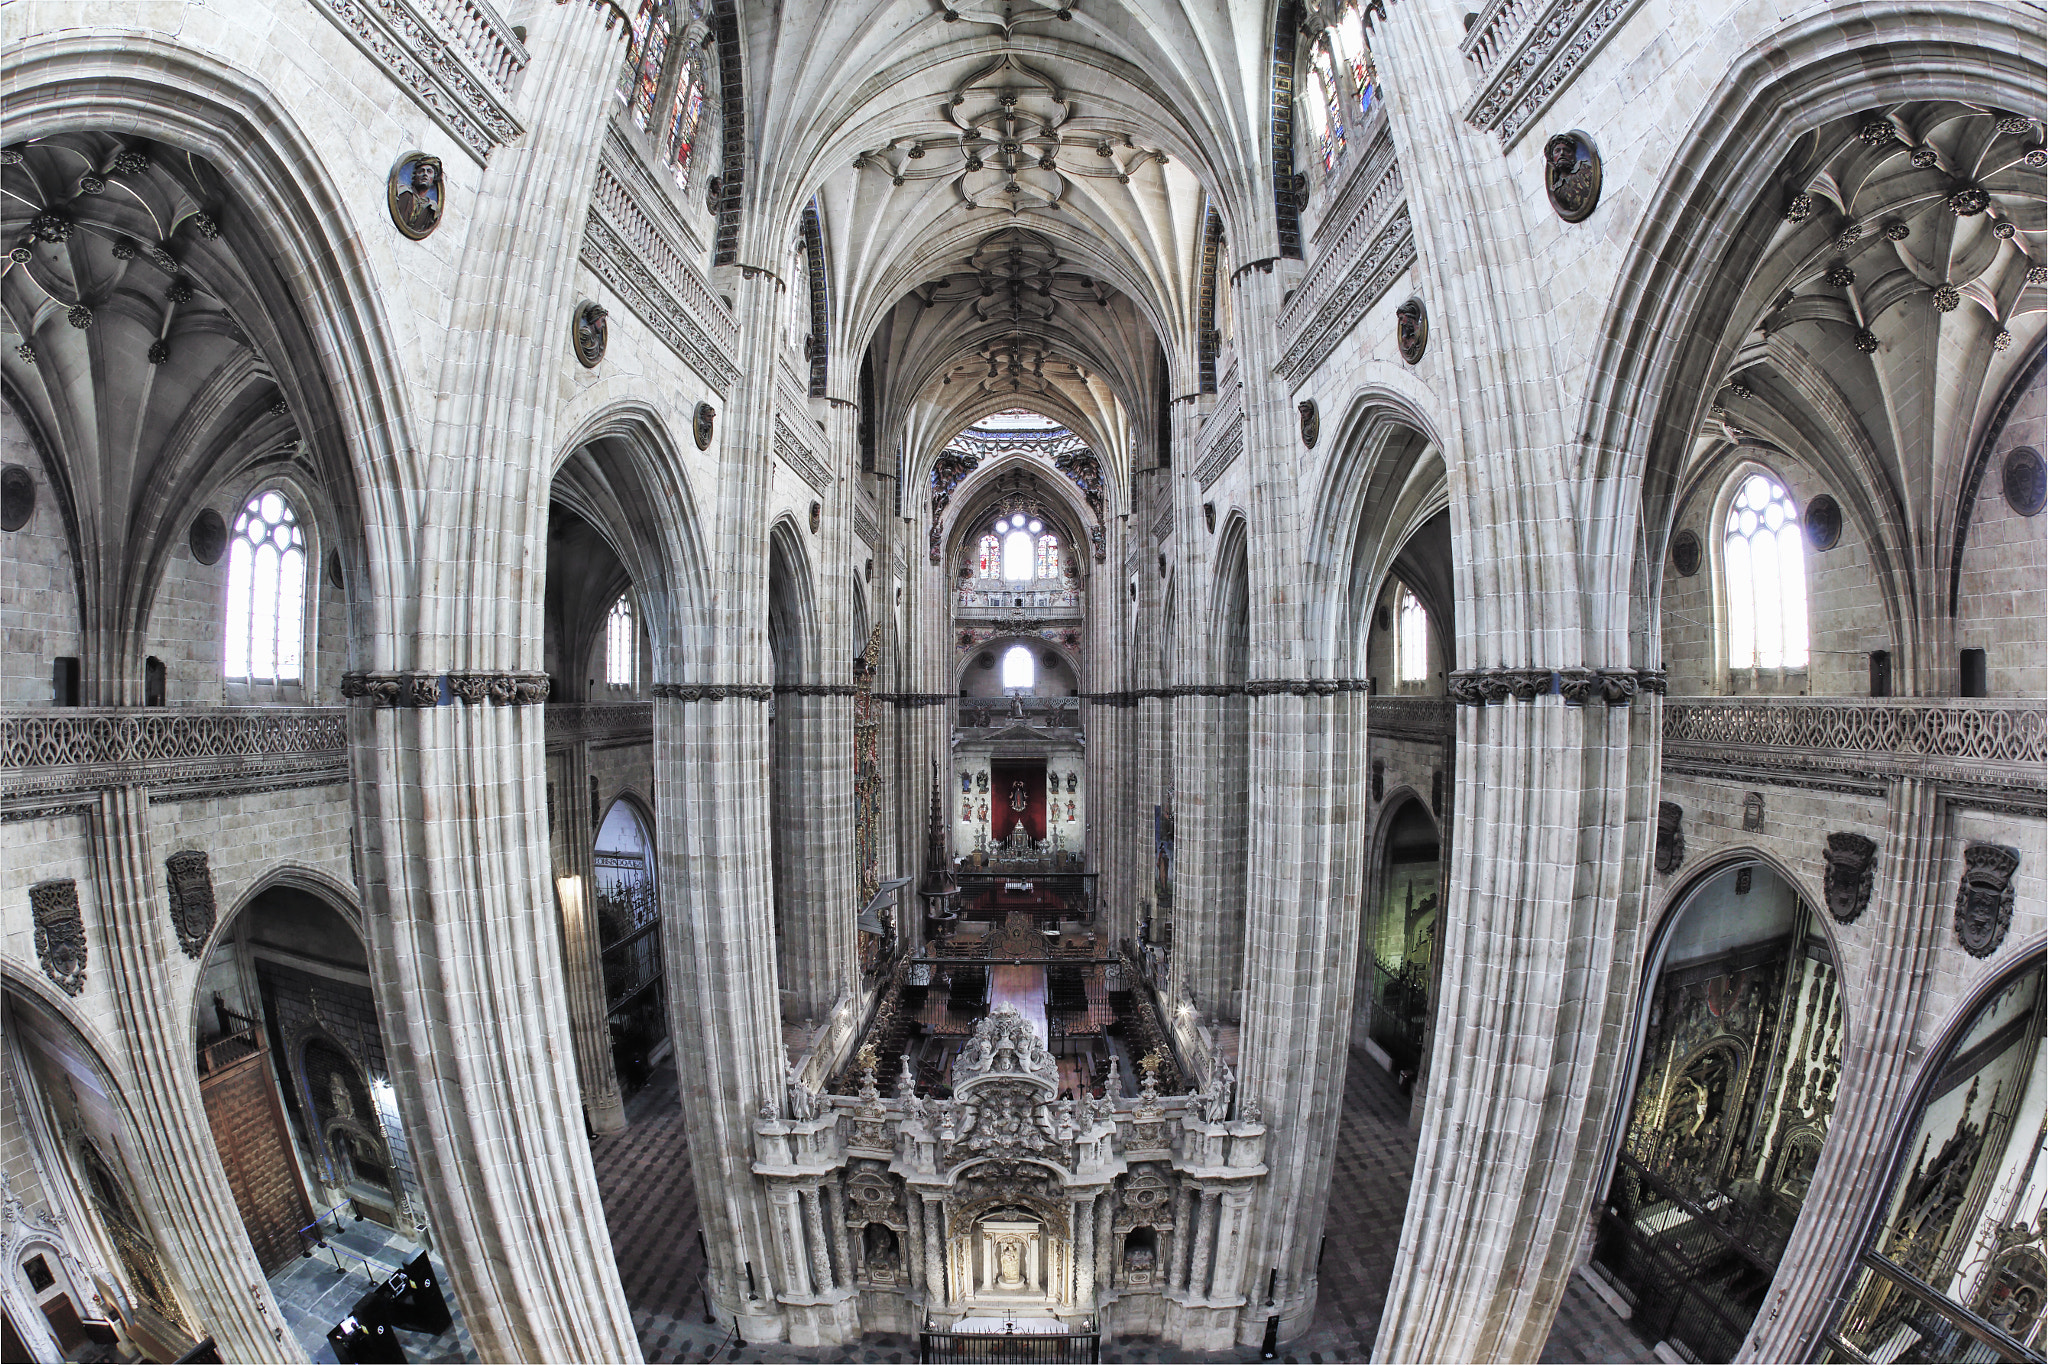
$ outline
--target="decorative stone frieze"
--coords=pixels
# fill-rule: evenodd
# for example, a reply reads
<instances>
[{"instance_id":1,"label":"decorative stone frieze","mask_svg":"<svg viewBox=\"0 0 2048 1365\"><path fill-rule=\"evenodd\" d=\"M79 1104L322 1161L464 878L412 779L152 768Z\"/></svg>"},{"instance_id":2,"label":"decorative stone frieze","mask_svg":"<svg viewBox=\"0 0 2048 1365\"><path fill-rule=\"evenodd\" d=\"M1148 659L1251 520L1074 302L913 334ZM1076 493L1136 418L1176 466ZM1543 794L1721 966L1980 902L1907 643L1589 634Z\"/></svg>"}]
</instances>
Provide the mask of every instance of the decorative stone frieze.
<instances>
[{"instance_id":1,"label":"decorative stone frieze","mask_svg":"<svg viewBox=\"0 0 2048 1365\"><path fill-rule=\"evenodd\" d=\"M147 787L154 802L330 785L349 779L346 719L342 709L253 707L182 711L117 708L35 708L0 714L0 823L76 812L91 804L91 794L111 785Z\"/></svg>"},{"instance_id":2,"label":"decorative stone frieze","mask_svg":"<svg viewBox=\"0 0 2048 1365\"><path fill-rule=\"evenodd\" d=\"M1318 254L1309 275L1282 314L1283 349L1277 371L1290 385L1314 371L1379 300L1414 260L1416 250L1412 219L1405 199L1402 172L1391 145L1383 136L1368 154L1381 163L1360 172L1356 183L1366 190L1354 200L1349 192L1334 212L1350 215L1342 231Z\"/></svg>"},{"instance_id":3,"label":"decorative stone frieze","mask_svg":"<svg viewBox=\"0 0 2048 1365\"><path fill-rule=\"evenodd\" d=\"M476 8L455 0L313 0L317 7L482 166L496 145L510 141L524 131L510 111L510 84L528 62L523 45L495 22L451 24L449 11L462 11L466 18L475 18Z\"/></svg>"},{"instance_id":4,"label":"decorative stone frieze","mask_svg":"<svg viewBox=\"0 0 2048 1365\"><path fill-rule=\"evenodd\" d=\"M217 911L207 854L199 850L185 850L170 855L166 860L167 887L171 920L182 950L188 958L197 959L202 953L215 925Z\"/></svg>"},{"instance_id":5,"label":"decorative stone frieze","mask_svg":"<svg viewBox=\"0 0 2048 1365\"><path fill-rule=\"evenodd\" d=\"M792 468L813 490L822 494L828 492L832 484L832 478L829 472L803 439L777 414L774 428L774 445L776 455Z\"/></svg>"},{"instance_id":6,"label":"decorative stone frieze","mask_svg":"<svg viewBox=\"0 0 2048 1365\"><path fill-rule=\"evenodd\" d=\"M1373 736L1441 743L1455 728L1454 703L1450 697L1373 697L1367 708L1368 729Z\"/></svg>"},{"instance_id":7,"label":"decorative stone frieze","mask_svg":"<svg viewBox=\"0 0 2048 1365\"><path fill-rule=\"evenodd\" d=\"M1497 668L1491 669L1458 670L1450 675L1446 689L1451 700L1460 705L1496 704L1511 700L1528 702L1555 691L1569 706L1581 706L1597 701L1612 706L1629 706L1640 691L1661 695L1665 690L1665 672L1658 669L1587 669Z\"/></svg>"},{"instance_id":8,"label":"decorative stone frieze","mask_svg":"<svg viewBox=\"0 0 2048 1365\"><path fill-rule=\"evenodd\" d=\"M1967 846L1964 855L1964 869L1958 889L1954 921L1957 939L1971 956L1981 958L1991 955L2003 944L2010 927L2015 895L2012 878L2021 858L2017 849L1981 842Z\"/></svg>"},{"instance_id":9,"label":"decorative stone frieze","mask_svg":"<svg viewBox=\"0 0 2048 1365\"><path fill-rule=\"evenodd\" d=\"M725 700L747 700L768 701L774 695L775 687L767 685L714 684L677 684L657 683L649 690L656 699L689 703Z\"/></svg>"},{"instance_id":10,"label":"decorative stone frieze","mask_svg":"<svg viewBox=\"0 0 2048 1365\"><path fill-rule=\"evenodd\" d=\"M1492 0L1472 25L1460 47L1481 86L1466 109L1466 121L1476 128L1498 131L1503 151L1508 150L1640 4L1642 0L1550 0L1546 5L1524 0Z\"/></svg>"},{"instance_id":11,"label":"decorative stone frieze","mask_svg":"<svg viewBox=\"0 0 2048 1365\"><path fill-rule=\"evenodd\" d=\"M1867 907L1875 884L1877 844L1866 836L1852 832L1836 832L1828 835L1824 852L1825 866L1823 886L1827 908L1837 922L1845 925L1854 923Z\"/></svg>"},{"instance_id":12,"label":"decorative stone frieze","mask_svg":"<svg viewBox=\"0 0 2048 1365\"><path fill-rule=\"evenodd\" d=\"M46 976L68 995L75 996L81 992L85 979L89 951L83 928L75 881L71 879L52 879L32 885L29 890L35 928L35 945L39 961Z\"/></svg>"},{"instance_id":13,"label":"decorative stone frieze","mask_svg":"<svg viewBox=\"0 0 2048 1365\"><path fill-rule=\"evenodd\" d=\"M552 679L545 673L499 673L464 672L448 674L450 692L464 704L528 705L545 702L552 689Z\"/></svg>"},{"instance_id":14,"label":"decorative stone frieze","mask_svg":"<svg viewBox=\"0 0 2048 1365\"><path fill-rule=\"evenodd\" d=\"M1203 492L1207 492L1228 470L1244 450L1245 430L1242 416L1227 419L1227 424L1219 429L1220 433L1199 456L1195 469L1196 479ZM1170 531L1170 517L1166 525Z\"/></svg>"}]
</instances>

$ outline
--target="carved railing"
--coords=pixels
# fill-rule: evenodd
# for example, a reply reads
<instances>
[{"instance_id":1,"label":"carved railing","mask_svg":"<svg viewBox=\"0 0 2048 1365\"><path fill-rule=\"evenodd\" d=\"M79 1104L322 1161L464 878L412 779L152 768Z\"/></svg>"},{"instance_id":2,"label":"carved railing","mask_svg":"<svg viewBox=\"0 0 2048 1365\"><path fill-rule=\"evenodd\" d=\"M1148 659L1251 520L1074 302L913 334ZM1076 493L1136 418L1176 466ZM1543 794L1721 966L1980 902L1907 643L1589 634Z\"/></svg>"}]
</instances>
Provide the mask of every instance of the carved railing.
<instances>
[{"instance_id":1,"label":"carved railing","mask_svg":"<svg viewBox=\"0 0 2048 1365\"><path fill-rule=\"evenodd\" d=\"M1369 733L1375 736L1441 742L1450 737L1455 731L1454 705L1448 697L1426 696L1376 696L1369 699L1366 708Z\"/></svg>"},{"instance_id":2,"label":"carved railing","mask_svg":"<svg viewBox=\"0 0 2048 1365\"><path fill-rule=\"evenodd\" d=\"M0 712L0 821L79 808L93 791L118 784L152 787L154 801L332 784L349 780L346 710L339 707L222 707L186 710L115 708L13 708Z\"/></svg>"},{"instance_id":3,"label":"carved railing","mask_svg":"<svg viewBox=\"0 0 2048 1365\"><path fill-rule=\"evenodd\" d=\"M1286 379L1300 379L1321 364L1391 286L1415 255L1412 228L1407 215L1402 170L1382 119L1359 168L1344 182L1316 230L1314 256L1308 273L1283 310L1281 322L1282 355L1277 368Z\"/></svg>"},{"instance_id":4,"label":"carved railing","mask_svg":"<svg viewBox=\"0 0 2048 1365\"><path fill-rule=\"evenodd\" d=\"M1512 146L1640 4L1640 0L1494 0L1482 11L1460 46L1479 88L1465 114L1468 123L1483 130L1498 130L1504 151Z\"/></svg>"},{"instance_id":5,"label":"carved railing","mask_svg":"<svg viewBox=\"0 0 2048 1365\"><path fill-rule=\"evenodd\" d=\"M1937 779L1972 804L2032 812L2048 806L2048 708L2033 700L1754 698L1700 698L1666 702L1663 711L1664 768L1704 776L1754 776L1822 789L1874 792L1893 776Z\"/></svg>"},{"instance_id":6,"label":"carved railing","mask_svg":"<svg viewBox=\"0 0 2048 1365\"><path fill-rule=\"evenodd\" d=\"M447 34L453 38L477 68L501 89L510 92L529 59L523 44L493 6L478 0L426 0L433 14Z\"/></svg>"},{"instance_id":7,"label":"carved railing","mask_svg":"<svg viewBox=\"0 0 2048 1365\"><path fill-rule=\"evenodd\" d=\"M1081 605L1079 589L970 589L957 590L957 607L971 610L1012 610L1022 608L1077 608Z\"/></svg>"},{"instance_id":8,"label":"carved railing","mask_svg":"<svg viewBox=\"0 0 2048 1365\"><path fill-rule=\"evenodd\" d=\"M550 747L578 742L621 744L651 742L653 707L651 700L589 703L551 703L545 709L545 740Z\"/></svg>"},{"instance_id":9,"label":"carved railing","mask_svg":"<svg viewBox=\"0 0 2048 1365\"><path fill-rule=\"evenodd\" d=\"M511 140L523 131L509 109L513 85L528 59L523 45L485 0L313 0L316 7L481 166L496 146Z\"/></svg>"}]
</instances>

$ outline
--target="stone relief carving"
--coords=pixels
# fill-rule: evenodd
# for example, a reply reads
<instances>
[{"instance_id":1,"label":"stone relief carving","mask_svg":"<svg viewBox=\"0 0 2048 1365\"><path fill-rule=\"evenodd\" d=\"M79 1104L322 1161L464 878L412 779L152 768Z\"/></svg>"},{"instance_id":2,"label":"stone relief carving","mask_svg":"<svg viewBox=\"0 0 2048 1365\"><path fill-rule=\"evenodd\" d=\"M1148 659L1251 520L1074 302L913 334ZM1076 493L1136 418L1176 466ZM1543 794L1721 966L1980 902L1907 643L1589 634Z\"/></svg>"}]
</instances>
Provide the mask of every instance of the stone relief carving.
<instances>
[{"instance_id":1,"label":"stone relief carving","mask_svg":"<svg viewBox=\"0 0 2048 1365\"><path fill-rule=\"evenodd\" d=\"M182 951L191 959L200 956L215 924L217 911L207 854L198 850L186 850L169 855L166 866L171 919Z\"/></svg>"},{"instance_id":2,"label":"stone relief carving","mask_svg":"<svg viewBox=\"0 0 2048 1365\"><path fill-rule=\"evenodd\" d=\"M388 206L393 221L403 235L412 240L423 240L438 227L444 213L445 193L443 166L439 159L419 152L405 154L393 167L387 181Z\"/></svg>"},{"instance_id":3,"label":"stone relief carving","mask_svg":"<svg viewBox=\"0 0 2048 1365\"><path fill-rule=\"evenodd\" d=\"M1876 872L1876 843L1865 836L1851 832L1838 832L1827 835L1825 851L1824 894L1830 914L1841 924L1852 924L1866 909L1873 890Z\"/></svg>"},{"instance_id":4,"label":"stone relief carving","mask_svg":"<svg viewBox=\"0 0 2048 1365\"><path fill-rule=\"evenodd\" d=\"M1745 832L1761 832L1764 825L1765 800L1762 794L1757 792L1750 792L1745 795L1743 802L1743 816L1742 827Z\"/></svg>"},{"instance_id":5,"label":"stone relief carving","mask_svg":"<svg viewBox=\"0 0 2048 1365\"><path fill-rule=\"evenodd\" d=\"M1565 223L1580 223L1592 214L1599 201L1601 189L1601 163L1596 149L1584 134L1571 132L1554 136L1545 143L1544 154L1546 191L1552 207Z\"/></svg>"},{"instance_id":6,"label":"stone relief carving","mask_svg":"<svg viewBox=\"0 0 2048 1365\"><path fill-rule=\"evenodd\" d=\"M608 344L608 313L600 304L587 300L580 303L575 311L572 322L572 344L578 362L585 368L594 368L603 360Z\"/></svg>"},{"instance_id":7,"label":"stone relief carving","mask_svg":"<svg viewBox=\"0 0 2048 1365\"><path fill-rule=\"evenodd\" d=\"M1677 870L1683 861L1686 849L1682 829L1683 809L1674 802L1664 801L1659 803L1654 865L1658 873L1667 875Z\"/></svg>"},{"instance_id":8,"label":"stone relief carving","mask_svg":"<svg viewBox=\"0 0 2048 1365\"><path fill-rule=\"evenodd\" d=\"M47 977L70 996L80 994L86 975L88 952L75 881L68 879L53 879L30 886L30 896L35 926L35 944L38 958Z\"/></svg>"},{"instance_id":9,"label":"stone relief carving","mask_svg":"<svg viewBox=\"0 0 2048 1365\"><path fill-rule=\"evenodd\" d=\"M2011 880L2020 860L2017 849L1991 844L1971 844L1964 852L1965 867L1958 890L1955 924L1958 940L1972 957L1984 958L1997 950L2005 940L2011 922L2015 893Z\"/></svg>"},{"instance_id":10,"label":"stone relief carving","mask_svg":"<svg viewBox=\"0 0 2048 1365\"><path fill-rule=\"evenodd\" d=\"M1317 406L1312 399L1303 399L1297 405L1301 438L1305 447L1312 450L1316 447L1320 433L1320 421Z\"/></svg>"},{"instance_id":11,"label":"stone relief carving","mask_svg":"<svg viewBox=\"0 0 2048 1365\"><path fill-rule=\"evenodd\" d=\"M1673 567L1681 577L1690 577L1698 573L1702 560L1702 546L1697 534L1689 529L1680 531L1673 539L1670 553Z\"/></svg>"},{"instance_id":12,"label":"stone relief carving","mask_svg":"<svg viewBox=\"0 0 2048 1365\"><path fill-rule=\"evenodd\" d=\"M1404 361L1411 365L1417 364L1426 352L1428 341L1428 323L1425 307L1418 298L1410 298L1396 309L1396 335L1398 349Z\"/></svg>"}]
</instances>

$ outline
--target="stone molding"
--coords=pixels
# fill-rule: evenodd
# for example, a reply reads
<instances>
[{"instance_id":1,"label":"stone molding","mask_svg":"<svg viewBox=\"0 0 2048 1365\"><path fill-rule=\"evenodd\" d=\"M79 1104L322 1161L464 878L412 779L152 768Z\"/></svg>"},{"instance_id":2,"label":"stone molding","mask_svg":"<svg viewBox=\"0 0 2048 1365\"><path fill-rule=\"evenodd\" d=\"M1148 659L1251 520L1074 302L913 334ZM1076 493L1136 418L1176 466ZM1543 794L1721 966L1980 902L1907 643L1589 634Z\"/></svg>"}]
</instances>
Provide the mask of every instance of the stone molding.
<instances>
[{"instance_id":1,"label":"stone molding","mask_svg":"<svg viewBox=\"0 0 2048 1365\"><path fill-rule=\"evenodd\" d=\"M769 701L777 690L771 685L656 683L650 689L655 699L688 703L727 700L746 700Z\"/></svg>"},{"instance_id":2,"label":"stone molding","mask_svg":"<svg viewBox=\"0 0 2048 1365\"><path fill-rule=\"evenodd\" d=\"M1368 732L1375 737L1412 739L1435 743L1444 741L1455 730L1455 708L1450 698L1433 696L1407 697L1373 697L1367 709Z\"/></svg>"},{"instance_id":3,"label":"stone molding","mask_svg":"<svg viewBox=\"0 0 2048 1365\"><path fill-rule=\"evenodd\" d=\"M482 166L495 146L513 140L525 131L510 112L510 87L529 60L524 48L492 10L474 0L430 0L425 6L409 0L313 0L319 9Z\"/></svg>"},{"instance_id":4,"label":"stone molding","mask_svg":"<svg viewBox=\"0 0 2048 1365\"><path fill-rule=\"evenodd\" d=\"M1565 88L1581 68L1634 11L1642 0L1549 0L1541 5L1528 0L1491 0L1460 46L1479 86L1466 111L1466 122L1482 130L1498 130L1504 153Z\"/></svg>"},{"instance_id":5,"label":"stone molding","mask_svg":"<svg viewBox=\"0 0 2048 1365\"><path fill-rule=\"evenodd\" d=\"M1354 210L1356 216L1329 252L1323 253L1311 275L1298 290L1282 315L1282 355L1275 370L1291 387L1316 369L1391 287L1416 256L1412 219L1404 198L1401 170L1388 144L1386 163Z\"/></svg>"},{"instance_id":6,"label":"stone molding","mask_svg":"<svg viewBox=\"0 0 2048 1365\"><path fill-rule=\"evenodd\" d=\"M1205 493L1223 476L1243 452L1245 443L1245 425L1240 412L1227 414L1220 434L1198 457L1195 473L1201 491Z\"/></svg>"},{"instance_id":7,"label":"stone molding","mask_svg":"<svg viewBox=\"0 0 2048 1365\"><path fill-rule=\"evenodd\" d=\"M775 454L787 464L816 492L822 495L829 493L832 483L830 472L778 412L775 420L774 433Z\"/></svg>"},{"instance_id":8,"label":"stone molding","mask_svg":"<svg viewBox=\"0 0 2048 1365\"><path fill-rule=\"evenodd\" d=\"M2048 708L2031 701L1962 704L1949 699L1917 700L1701 698L1666 704L1664 711L1664 771L1716 780L1744 779L1811 790L1879 797L1893 778L1931 781L1953 802L2005 814L2048 814Z\"/></svg>"},{"instance_id":9,"label":"stone molding","mask_svg":"<svg viewBox=\"0 0 2048 1365\"><path fill-rule=\"evenodd\" d=\"M1629 706L1639 693L1664 694L1667 675L1659 669L1592 669L1494 668L1454 671L1448 679L1448 695L1455 704L1473 706L1503 703L1511 699L1526 702L1556 692L1567 705L1581 706L1600 701L1610 706Z\"/></svg>"},{"instance_id":10,"label":"stone molding","mask_svg":"<svg viewBox=\"0 0 2048 1365\"><path fill-rule=\"evenodd\" d=\"M821 684L777 684L772 688L775 695L789 695L809 697L844 696L854 696L861 690L852 684Z\"/></svg>"},{"instance_id":11,"label":"stone molding","mask_svg":"<svg viewBox=\"0 0 2048 1365\"><path fill-rule=\"evenodd\" d=\"M725 399L737 380L738 325L690 260L690 234L660 188L639 169L638 157L615 124L607 131L579 257L661 340Z\"/></svg>"},{"instance_id":12,"label":"stone molding","mask_svg":"<svg viewBox=\"0 0 2048 1365\"><path fill-rule=\"evenodd\" d=\"M0 774L5 774L0 822L64 816L90 809L96 792L112 786L147 786L153 803L346 783L350 775L345 711L341 708L250 707L181 711L122 708L39 708L0 714Z\"/></svg>"},{"instance_id":13,"label":"stone molding","mask_svg":"<svg viewBox=\"0 0 2048 1365\"><path fill-rule=\"evenodd\" d=\"M627 743L651 740L653 715L652 702L579 703L550 703L544 708L546 742L550 748L577 742Z\"/></svg>"},{"instance_id":14,"label":"stone molding","mask_svg":"<svg viewBox=\"0 0 2048 1365\"><path fill-rule=\"evenodd\" d=\"M1075 694L1082 702L1113 707L1131 707L1146 699L1175 699L1185 697L1222 697L1242 695L1250 697L1287 696L1333 696L1341 693L1370 691L1370 681L1365 679L1257 679L1239 684L1186 684L1108 692Z\"/></svg>"},{"instance_id":15,"label":"stone molding","mask_svg":"<svg viewBox=\"0 0 2048 1365\"><path fill-rule=\"evenodd\" d=\"M352 672L343 676L340 689L343 698L381 707L429 708L440 704L440 682L445 675L452 697L463 704L528 705L544 703L552 688L552 679L545 672L463 672L445 674Z\"/></svg>"},{"instance_id":16,"label":"stone molding","mask_svg":"<svg viewBox=\"0 0 2048 1365\"><path fill-rule=\"evenodd\" d=\"M874 513L864 500L856 504L854 512L854 529L856 537L870 549L880 546L880 529Z\"/></svg>"}]
</instances>

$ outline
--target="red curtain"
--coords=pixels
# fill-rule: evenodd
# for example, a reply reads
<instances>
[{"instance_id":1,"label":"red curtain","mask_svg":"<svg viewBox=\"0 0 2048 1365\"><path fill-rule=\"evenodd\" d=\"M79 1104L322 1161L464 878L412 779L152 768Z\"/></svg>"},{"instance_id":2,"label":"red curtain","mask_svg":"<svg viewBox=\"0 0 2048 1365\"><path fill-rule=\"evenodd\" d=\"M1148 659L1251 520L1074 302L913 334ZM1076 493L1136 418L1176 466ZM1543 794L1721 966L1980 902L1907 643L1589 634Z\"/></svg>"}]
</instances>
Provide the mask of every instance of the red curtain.
<instances>
[{"instance_id":1,"label":"red curtain","mask_svg":"<svg viewBox=\"0 0 2048 1365\"><path fill-rule=\"evenodd\" d=\"M1021 762L993 762L991 766L991 836L997 843L1007 839L1020 814L1012 809L1013 784L1022 782L1027 805L1021 816L1027 832L1035 841L1046 839L1045 784L1044 760Z\"/></svg>"}]
</instances>

